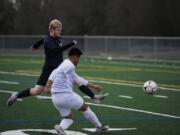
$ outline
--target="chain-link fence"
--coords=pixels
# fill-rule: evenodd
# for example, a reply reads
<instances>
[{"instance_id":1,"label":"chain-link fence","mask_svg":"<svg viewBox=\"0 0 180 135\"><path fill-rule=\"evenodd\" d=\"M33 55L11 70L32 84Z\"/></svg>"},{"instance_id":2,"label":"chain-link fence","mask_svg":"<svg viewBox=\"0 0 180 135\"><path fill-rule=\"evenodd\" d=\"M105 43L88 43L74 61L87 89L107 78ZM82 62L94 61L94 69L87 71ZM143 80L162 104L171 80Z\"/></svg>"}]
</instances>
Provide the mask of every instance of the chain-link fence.
<instances>
[{"instance_id":1,"label":"chain-link fence","mask_svg":"<svg viewBox=\"0 0 180 135\"><path fill-rule=\"evenodd\" d=\"M77 40L78 42L78 46L83 50L85 55L87 56L117 58L115 59L122 58L140 58L161 59L166 59L179 60L180 58L180 37L129 37L107 36L90 36L84 35L86 36L63 36L63 40L64 44L73 40ZM36 35L32 36L26 35L1 35L0 38L0 52L1 54L5 54L22 53L29 54L28 48L37 41L43 37L45 36L41 35ZM41 49L36 53L39 54L43 54L43 47L41 47Z\"/></svg>"}]
</instances>

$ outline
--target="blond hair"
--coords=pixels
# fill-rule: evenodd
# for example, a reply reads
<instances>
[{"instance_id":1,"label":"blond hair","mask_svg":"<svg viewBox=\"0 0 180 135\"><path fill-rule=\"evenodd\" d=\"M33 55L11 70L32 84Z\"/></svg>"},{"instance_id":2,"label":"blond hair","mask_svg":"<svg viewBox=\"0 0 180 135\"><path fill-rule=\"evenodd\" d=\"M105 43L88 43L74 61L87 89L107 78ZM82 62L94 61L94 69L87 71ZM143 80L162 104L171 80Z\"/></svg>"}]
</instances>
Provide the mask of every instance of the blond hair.
<instances>
[{"instance_id":1,"label":"blond hair","mask_svg":"<svg viewBox=\"0 0 180 135\"><path fill-rule=\"evenodd\" d=\"M54 29L58 27L62 28L62 24L61 21L57 20L58 19L54 19L50 21L49 26L49 30L50 32L53 28Z\"/></svg>"}]
</instances>

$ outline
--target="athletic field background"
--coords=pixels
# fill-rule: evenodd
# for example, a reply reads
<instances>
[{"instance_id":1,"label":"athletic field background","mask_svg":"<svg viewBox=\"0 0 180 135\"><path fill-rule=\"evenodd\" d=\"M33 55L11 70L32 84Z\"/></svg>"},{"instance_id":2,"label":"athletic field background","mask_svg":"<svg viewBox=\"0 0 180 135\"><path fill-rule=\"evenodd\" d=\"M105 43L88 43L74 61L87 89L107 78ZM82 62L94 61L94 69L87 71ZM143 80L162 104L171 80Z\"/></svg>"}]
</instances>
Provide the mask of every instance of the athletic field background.
<instances>
[{"instance_id":1,"label":"athletic field background","mask_svg":"<svg viewBox=\"0 0 180 135\"><path fill-rule=\"evenodd\" d=\"M109 96L99 105L95 105L90 99L84 98L85 101L89 104L91 108L97 115L102 123L111 127L109 128L116 128L118 131L110 131L105 135L176 135L180 134L180 61L165 61L129 60L113 60L86 58L82 56L82 58L77 68L78 74L102 86L102 93L108 92ZM41 96L31 97L18 101L11 107L7 107L6 101L12 92L16 92L32 86L35 84L41 71L43 63L43 57L24 55L0 55L0 133L11 130L26 129L53 129L54 125L58 123L61 117L53 105L47 94L42 93ZM86 120L80 112L74 111L74 123L68 130L89 134L88 135L95 134L88 131L84 131L83 128L93 128L93 125ZM148 80L154 80L158 85L158 91L153 95L148 95L143 92L142 87L143 83ZM51 133L26 131L25 134L38 135L51 135ZM79 91L75 86L75 92L79 93L82 96L86 96ZM130 130L125 130L125 128L130 128ZM124 129L121 132L120 129Z\"/></svg>"}]
</instances>

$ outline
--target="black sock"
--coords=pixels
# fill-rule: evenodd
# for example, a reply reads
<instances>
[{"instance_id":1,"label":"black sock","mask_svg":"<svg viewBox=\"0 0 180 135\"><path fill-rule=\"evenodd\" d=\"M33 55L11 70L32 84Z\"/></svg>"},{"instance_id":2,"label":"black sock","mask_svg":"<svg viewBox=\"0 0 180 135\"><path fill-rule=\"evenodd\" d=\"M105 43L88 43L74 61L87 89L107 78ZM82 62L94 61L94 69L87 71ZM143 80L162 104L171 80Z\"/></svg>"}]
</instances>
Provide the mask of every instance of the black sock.
<instances>
[{"instance_id":1,"label":"black sock","mask_svg":"<svg viewBox=\"0 0 180 135\"><path fill-rule=\"evenodd\" d=\"M17 98L20 98L30 96L30 88L29 88L27 89L26 89L20 92L19 93L18 91Z\"/></svg>"},{"instance_id":2,"label":"black sock","mask_svg":"<svg viewBox=\"0 0 180 135\"><path fill-rule=\"evenodd\" d=\"M79 89L82 90L80 91L84 93L93 99L95 95L92 91L91 89L84 85L80 86Z\"/></svg>"}]
</instances>

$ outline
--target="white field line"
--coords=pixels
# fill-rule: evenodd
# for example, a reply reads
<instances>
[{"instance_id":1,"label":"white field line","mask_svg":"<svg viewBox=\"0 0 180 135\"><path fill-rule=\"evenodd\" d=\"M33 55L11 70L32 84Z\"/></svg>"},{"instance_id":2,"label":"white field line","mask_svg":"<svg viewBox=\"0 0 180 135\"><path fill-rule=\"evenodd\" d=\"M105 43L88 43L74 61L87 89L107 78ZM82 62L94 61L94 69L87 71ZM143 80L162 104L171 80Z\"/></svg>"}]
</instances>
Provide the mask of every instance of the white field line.
<instances>
[{"instance_id":1,"label":"white field line","mask_svg":"<svg viewBox=\"0 0 180 135\"><path fill-rule=\"evenodd\" d=\"M90 98L89 96L83 96L83 98L87 99L91 99Z\"/></svg>"},{"instance_id":2,"label":"white field line","mask_svg":"<svg viewBox=\"0 0 180 135\"><path fill-rule=\"evenodd\" d=\"M8 94L18 93L16 91L12 91L4 90L0 90L1 93L10 93Z\"/></svg>"},{"instance_id":3,"label":"white field line","mask_svg":"<svg viewBox=\"0 0 180 135\"><path fill-rule=\"evenodd\" d=\"M133 99L133 97L124 95L119 95L118 97L130 99Z\"/></svg>"},{"instance_id":4,"label":"white field line","mask_svg":"<svg viewBox=\"0 0 180 135\"><path fill-rule=\"evenodd\" d=\"M49 96L43 96L39 95L34 97L38 98L36 99L53 99ZM12 91L4 90L0 90L0 93L10 93L8 94L19 93L16 91ZM16 99L19 101L23 101L24 100L20 98Z\"/></svg>"},{"instance_id":5,"label":"white field line","mask_svg":"<svg viewBox=\"0 0 180 135\"><path fill-rule=\"evenodd\" d=\"M43 133L44 134L49 133L53 134L57 134L56 130L48 129L19 129L15 130L11 130L2 132L0 132L0 135L31 135L29 134L24 133L27 131L36 132L40 132L42 134ZM76 131L69 131L71 130L67 131L68 130L64 131L69 135L86 135L88 134Z\"/></svg>"},{"instance_id":6,"label":"white field line","mask_svg":"<svg viewBox=\"0 0 180 135\"><path fill-rule=\"evenodd\" d=\"M16 100L22 102L24 100L20 98L19 98Z\"/></svg>"},{"instance_id":7,"label":"white field line","mask_svg":"<svg viewBox=\"0 0 180 135\"><path fill-rule=\"evenodd\" d=\"M110 108L123 110L137 112L148 114L160 116L167 117L171 118L180 119L180 116L176 116L167 114L159 113L148 111L136 109L129 108L116 106L101 104L97 104L86 102L88 105L97 106L105 107Z\"/></svg>"},{"instance_id":8,"label":"white field line","mask_svg":"<svg viewBox=\"0 0 180 135\"><path fill-rule=\"evenodd\" d=\"M115 85L128 86L134 87L138 87L142 88L142 86L141 85L126 83L115 82L107 81L93 80L89 80L89 81L99 83L108 84L113 85L111 84ZM0 74L14 75L27 76L37 77L39 75L34 74L24 73L8 72L4 71L0 71ZM162 87L158 87L158 89L164 90L168 90L173 91L180 92L180 89L170 88Z\"/></svg>"},{"instance_id":9,"label":"white field line","mask_svg":"<svg viewBox=\"0 0 180 135\"><path fill-rule=\"evenodd\" d=\"M145 66L145 67L149 67L150 65L151 67L160 67L160 65L158 64L157 65L152 65L150 62L149 64L147 63L146 65L145 63L137 63L134 65ZM162 68L173 68L173 69L180 69L180 67L175 65L172 66L172 65L163 65L163 66L161 65ZM111 64L119 64L119 62L116 62L116 61L99 61L99 60L96 60L98 63L107 63L107 64L110 64L111 63ZM164 62L170 62L172 64L172 63L179 63L179 61L178 62L176 61L176 62L164 61ZM128 59L124 59L122 58L122 60L128 60ZM144 60L141 60L141 61L148 61L144 59ZM138 60L138 59L134 59L134 61ZM159 61L159 62L163 62L163 61ZM130 63L129 65L131 65ZM132 59L131 59L132 60Z\"/></svg>"},{"instance_id":10,"label":"white field line","mask_svg":"<svg viewBox=\"0 0 180 135\"><path fill-rule=\"evenodd\" d=\"M161 98L168 98L168 96L160 95L153 95L154 97Z\"/></svg>"},{"instance_id":11,"label":"white field line","mask_svg":"<svg viewBox=\"0 0 180 135\"><path fill-rule=\"evenodd\" d=\"M121 131L132 130L136 130L136 128L109 128L108 131ZM96 128L83 128L84 131L95 132L96 132Z\"/></svg>"},{"instance_id":12,"label":"white field line","mask_svg":"<svg viewBox=\"0 0 180 135\"><path fill-rule=\"evenodd\" d=\"M15 75L24 76L28 76L37 77L40 76L36 74L24 73L10 72L4 71L0 71L0 74L11 75Z\"/></svg>"},{"instance_id":13,"label":"white field line","mask_svg":"<svg viewBox=\"0 0 180 135\"><path fill-rule=\"evenodd\" d=\"M18 92L4 90L0 90L0 93L8 93L11 94L16 93ZM23 99L19 98L18 97L17 101L23 101Z\"/></svg>"},{"instance_id":14,"label":"white field line","mask_svg":"<svg viewBox=\"0 0 180 135\"><path fill-rule=\"evenodd\" d=\"M17 85L21 83L17 82L9 81L4 81L0 80L0 83L8 84L12 84Z\"/></svg>"},{"instance_id":15,"label":"white field line","mask_svg":"<svg viewBox=\"0 0 180 135\"><path fill-rule=\"evenodd\" d=\"M105 81L93 80L89 80L89 81L97 83L109 84L118 85L128 86L137 87L141 87L142 89L142 86L140 85L127 83L123 83L115 82ZM159 89L166 90L177 91L175 92L180 92L180 89L171 88L159 87L157 88Z\"/></svg>"},{"instance_id":16,"label":"white field line","mask_svg":"<svg viewBox=\"0 0 180 135\"><path fill-rule=\"evenodd\" d=\"M124 107L110 105L100 104L96 104L88 102L86 102L86 104L94 106L104 107L109 108L117 109L129 111L138 112L147 114L160 116L167 117L171 118L180 119L180 116L176 116L167 114L159 113L148 111L143 110L135 109ZM5 90L0 90L0 92L6 93L10 93L10 91L5 92ZM44 98L49 99L51 98L48 96L44 96ZM16 93L12 91L11 91L11 93ZM43 97L42 95L41 97Z\"/></svg>"},{"instance_id":17,"label":"white field line","mask_svg":"<svg viewBox=\"0 0 180 135\"><path fill-rule=\"evenodd\" d=\"M39 95L35 97L38 99L52 99L52 97L48 96L41 96Z\"/></svg>"}]
</instances>

